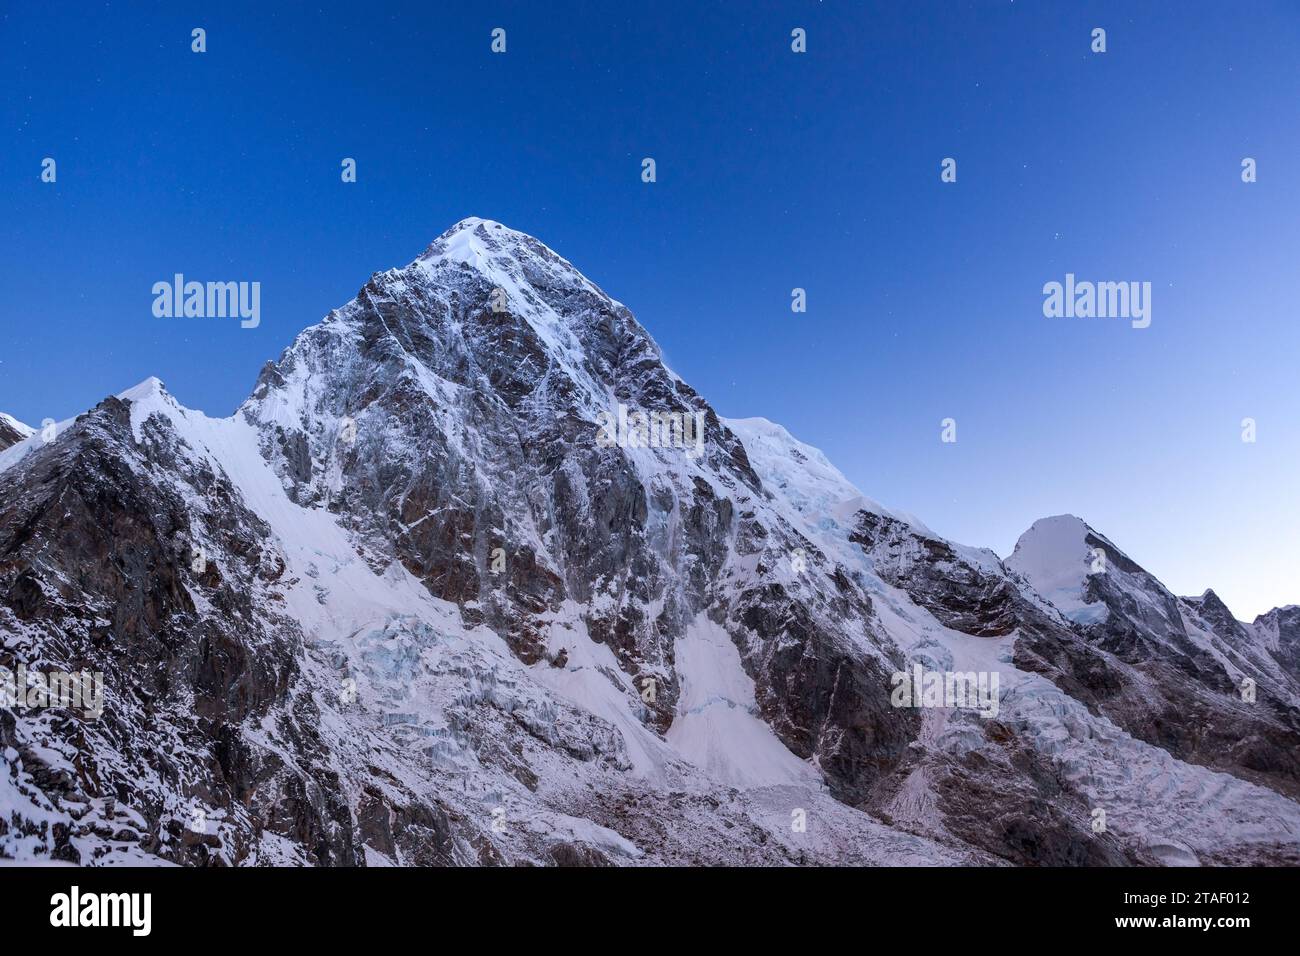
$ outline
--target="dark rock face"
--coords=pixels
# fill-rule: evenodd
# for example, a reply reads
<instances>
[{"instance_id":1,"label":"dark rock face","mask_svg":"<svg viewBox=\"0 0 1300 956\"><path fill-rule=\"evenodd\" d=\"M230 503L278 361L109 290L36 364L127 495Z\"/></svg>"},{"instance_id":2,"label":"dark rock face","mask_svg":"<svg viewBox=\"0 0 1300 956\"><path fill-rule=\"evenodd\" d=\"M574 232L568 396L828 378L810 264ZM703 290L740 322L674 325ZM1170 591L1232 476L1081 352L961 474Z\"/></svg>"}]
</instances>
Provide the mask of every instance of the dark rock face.
<instances>
[{"instance_id":1,"label":"dark rock face","mask_svg":"<svg viewBox=\"0 0 1300 956\"><path fill-rule=\"evenodd\" d=\"M155 381L103 402L52 441L0 459L0 666L103 672L108 696L102 717L0 706L1 856L92 862L157 858L190 865L869 863L918 861L1076 865L1154 863L1178 853L1220 860L1285 860L1295 841L1260 839L1261 820L1300 815L1291 801L1226 776L1211 789L1201 764L1294 796L1299 615L1286 608L1245 626L1212 599L1177 599L1100 536L1078 543L1107 550L1114 575L1086 581L1078 600L1106 615L1075 622L993 553L962 547L868 505L820 454L769 423L727 422L670 370L634 316L538 241L484 220L465 220L406 268L381 273L266 367L236 418L216 421L179 407ZM896 705L893 678L915 661L964 670L971 659L1006 675L998 716ZM1187 807L1207 788L1224 795L1191 811L1177 837L1147 796L1163 780L1172 806ZM653 440L608 431L638 413L679 416ZM701 665L698 632L720 631L724 647ZM1101 800L1119 821L1112 832L1092 826ZM1259 702L1241 700L1241 676L1257 681Z\"/></svg>"},{"instance_id":2,"label":"dark rock face","mask_svg":"<svg viewBox=\"0 0 1300 956\"><path fill-rule=\"evenodd\" d=\"M1001 725L990 725L986 730L992 746L973 751L958 761L950 761L936 769L938 794L947 827L971 842L1017 864L1052 866L1120 866L1151 862L1123 845L1111 835L1090 832L1091 807L1075 789L1063 782L1049 761Z\"/></svg>"},{"instance_id":3,"label":"dark rock face","mask_svg":"<svg viewBox=\"0 0 1300 956\"><path fill-rule=\"evenodd\" d=\"M958 631L978 636L999 637L1042 617L1011 582L995 557L989 553L998 570L992 573L959 556L949 543L915 529L892 517L861 511L849 539L870 555L873 569L887 582L904 590L946 626Z\"/></svg>"},{"instance_id":4,"label":"dark rock face","mask_svg":"<svg viewBox=\"0 0 1300 956\"><path fill-rule=\"evenodd\" d=\"M731 614L744 633L762 637L748 645L742 658L755 681L760 711L784 744L798 757L814 759L826 775L833 795L853 805L867 802L877 781L890 772L902 758L909 742L916 736L920 722L914 711L890 708L888 674L877 660L866 658L777 584L742 593Z\"/></svg>"},{"instance_id":5,"label":"dark rock face","mask_svg":"<svg viewBox=\"0 0 1300 956\"><path fill-rule=\"evenodd\" d=\"M245 508L224 478L188 460L170 429L154 421L145 424L138 445L132 436L129 406L109 398L49 445L4 475L26 492L0 501L0 666L103 672L106 691L104 714L95 720L65 711L10 727L4 737L21 759L18 788L41 792L71 813L70 835L85 838L100 829L174 863L231 863L248 861L259 828L265 827L303 843L314 863L352 863L356 855L333 781L316 768L288 768L275 753L254 751L228 730L261 717L286 699L297 679L300 639L291 625L259 607L259 591L284 566L266 546L266 527ZM192 556L189 543L202 541L219 548L241 585L210 574L211 565ZM188 799L206 814L226 819L209 834L186 828ZM321 749L309 720L286 730L298 737L304 755ZM211 509L201 515L176 489L182 485L203 496ZM66 768L50 764L46 749L79 754ZM55 797L41 782L52 776L60 781ZM33 833L34 839L59 842L58 833ZM196 593L212 610L205 614L195 606ZM261 806L280 787L292 791Z\"/></svg>"},{"instance_id":6,"label":"dark rock face","mask_svg":"<svg viewBox=\"0 0 1300 956\"><path fill-rule=\"evenodd\" d=\"M0 451L10 447L27 437L28 433L23 430L20 424L4 415L0 414Z\"/></svg>"},{"instance_id":7,"label":"dark rock face","mask_svg":"<svg viewBox=\"0 0 1300 956\"><path fill-rule=\"evenodd\" d=\"M1300 685L1300 606L1291 605L1273 610L1255 620L1252 630L1266 647L1271 648L1271 656L1293 681Z\"/></svg>"}]
</instances>

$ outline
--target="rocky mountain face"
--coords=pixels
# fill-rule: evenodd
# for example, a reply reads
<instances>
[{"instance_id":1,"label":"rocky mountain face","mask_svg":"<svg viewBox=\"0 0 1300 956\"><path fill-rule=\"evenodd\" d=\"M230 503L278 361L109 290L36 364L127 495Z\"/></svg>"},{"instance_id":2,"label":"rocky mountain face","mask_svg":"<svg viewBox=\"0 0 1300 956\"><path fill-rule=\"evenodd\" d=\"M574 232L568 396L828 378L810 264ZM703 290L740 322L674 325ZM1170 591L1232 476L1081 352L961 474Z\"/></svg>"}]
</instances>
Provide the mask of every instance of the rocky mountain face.
<instances>
[{"instance_id":1,"label":"rocky mountain face","mask_svg":"<svg viewBox=\"0 0 1300 956\"><path fill-rule=\"evenodd\" d=\"M487 220L467 219L448 230L408 267L382 272L262 370L250 399L228 420L186 409L153 379L57 427L53 440L23 435L0 455L0 668L104 674L103 713L0 700L0 857L98 863L153 861L189 864L1092 864L1300 862L1298 611L1287 607L1243 625L1213 596L1179 599L1078 518L1039 521L1008 559L954 543L864 497L817 451L764 419L726 420L663 363L658 347L630 312L539 241ZM913 671L984 679L982 708L897 698L901 676Z\"/></svg>"},{"instance_id":2,"label":"rocky mountain face","mask_svg":"<svg viewBox=\"0 0 1300 956\"><path fill-rule=\"evenodd\" d=\"M1300 679L1300 606L1291 605L1283 608L1278 608L1258 617L1242 636L1248 641L1251 635L1257 636L1258 642L1268 649L1269 654L1294 682ZM1206 592L1206 596L1213 596L1213 592Z\"/></svg>"},{"instance_id":3,"label":"rocky mountain face","mask_svg":"<svg viewBox=\"0 0 1300 956\"><path fill-rule=\"evenodd\" d=\"M4 413L0 413L0 450L7 448L32 435L33 429L16 419Z\"/></svg>"},{"instance_id":4,"label":"rocky mountain face","mask_svg":"<svg viewBox=\"0 0 1300 956\"><path fill-rule=\"evenodd\" d=\"M1053 678L1059 682L1073 678L1090 690L1094 707L1136 736L1184 760L1229 772L1295 798L1300 792L1300 685L1284 666L1277 645L1253 626L1239 623L1211 590L1199 599L1179 599L1107 539L1077 519L1068 516L1041 520L1019 542L1007 564L1059 604L1096 654L1096 661ZM1034 655L1042 643L1036 639L1017 646L1022 656Z\"/></svg>"}]
</instances>

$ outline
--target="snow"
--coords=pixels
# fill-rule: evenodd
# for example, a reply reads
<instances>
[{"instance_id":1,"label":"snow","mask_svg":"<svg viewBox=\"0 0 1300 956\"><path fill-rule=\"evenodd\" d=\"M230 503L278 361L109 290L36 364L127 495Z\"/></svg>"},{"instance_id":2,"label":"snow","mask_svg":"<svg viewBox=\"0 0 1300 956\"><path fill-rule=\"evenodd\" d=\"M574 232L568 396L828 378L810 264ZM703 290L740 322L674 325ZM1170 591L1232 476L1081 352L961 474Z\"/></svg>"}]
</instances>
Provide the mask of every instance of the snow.
<instances>
[{"instance_id":1,"label":"snow","mask_svg":"<svg viewBox=\"0 0 1300 956\"><path fill-rule=\"evenodd\" d=\"M279 477L259 451L258 430L244 415L218 420L180 406L155 378L121 394L132 403L132 425L138 439L149 415L162 414L191 448L228 476L252 511L269 524L288 565L285 607L312 644L339 648L353 663L361 702L393 723L409 724L447 772L474 773L478 762L448 727L444 709L452 702L443 694L488 701L507 712L516 712L543 734L555 718L546 690L610 723L622 737L633 773L654 783L668 780L666 769L675 756L667 744L644 725L630 707L637 694L608 647L591 642L579 618L581 609L572 604L554 621L552 651L568 650L568 666L558 669L545 662L525 669L496 634L483 627L467 633L454 606L435 598L397 562L379 574L357 554L354 542L329 511L303 507L290 500ZM583 820L560 825L553 816L547 827L633 858L641 852L616 834ZM270 733L249 731L260 746L280 750ZM443 688L443 678L454 678L459 686Z\"/></svg>"},{"instance_id":2,"label":"snow","mask_svg":"<svg viewBox=\"0 0 1300 956\"><path fill-rule=\"evenodd\" d=\"M15 418L5 413L0 412L0 423L8 427L25 438L34 434L36 430Z\"/></svg>"},{"instance_id":3,"label":"snow","mask_svg":"<svg viewBox=\"0 0 1300 956\"><path fill-rule=\"evenodd\" d=\"M1166 863L1186 865L1234 844L1293 842L1300 838L1300 811L1294 803L1276 793L1226 774L1177 760L1166 751L1129 735L1105 717L1098 717L1043 676L1019 670L1011 663L1016 634L993 640L966 635L943 626L896 589L883 584L872 596L882 623L912 660L921 660L928 669L951 671L996 671L1000 676L998 721L1013 730L1019 739L1049 758L1057 773L1094 806L1106 809L1108 827L1126 842L1149 847ZM982 718L969 711L925 710L920 741L932 747L957 754L979 746L983 738ZM942 828L921 766L903 786L888 809L900 820L910 820L933 830Z\"/></svg>"},{"instance_id":4,"label":"snow","mask_svg":"<svg viewBox=\"0 0 1300 956\"><path fill-rule=\"evenodd\" d=\"M1035 590L1075 623L1086 624L1104 620L1108 612L1106 606L1100 602L1088 603L1082 598L1094 557L1086 539L1092 531L1082 520L1072 515L1059 515L1038 520L1018 540L1012 554L1005 561L1006 566L1021 575Z\"/></svg>"},{"instance_id":5,"label":"snow","mask_svg":"<svg viewBox=\"0 0 1300 956\"><path fill-rule=\"evenodd\" d=\"M586 819L565 814L555 813L545 820L540 819L528 821L536 828L543 831L551 838L566 842L575 842L587 843L621 856L635 859L644 856L643 852L634 844L615 831Z\"/></svg>"},{"instance_id":6,"label":"snow","mask_svg":"<svg viewBox=\"0 0 1300 956\"><path fill-rule=\"evenodd\" d=\"M117 398L139 404L140 411L132 414L141 416L140 421L145 415L145 409L152 411L169 402L176 411L180 408L166 392L162 382L157 377L150 377L133 387L118 394ZM25 439L0 452L0 474L16 465L30 453L47 444L46 438L42 433L6 416L2 416L20 426L28 434ZM76 416L56 423L53 430L54 437L48 444L53 444L76 421Z\"/></svg>"},{"instance_id":7,"label":"snow","mask_svg":"<svg viewBox=\"0 0 1300 956\"><path fill-rule=\"evenodd\" d=\"M417 261L431 265L441 262L464 264L489 277L504 279L503 287L515 286L518 263L525 261L530 263L543 261L542 257L532 251L531 247L536 247L555 259L569 278L578 280L589 290L603 298L609 297L590 281L566 259L533 237L493 220L470 216L463 219L444 232ZM559 271L548 267L549 272Z\"/></svg>"},{"instance_id":8,"label":"snow","mask_svg":"<svg viewBox=\"0 0 1300 956\"><path fill-rule=\"evenodd\" d=\"M743 670L739 652L725 631L704 616L697 617L675 643L675 661L680 690L675 719L667 735L667 741L685 758L719 782L743 788L799 783L815 786L821 777L811 765L790 752L758 714L753 682Z\"/></svg>"},{"instance_id":9,"label":"snow","mask_svg":"<svg viewBox=\"0 0 1300 956\"><path fill-rule=\"evenodd\" d=\"M40 432L33 432L24 439L7 448L0 452L0 474L19 463L30 453L44 446L46 441ZM56 424L54 441L57 441L57 435L61 435L66 429L72 425L75 419L69 419Z\"/></svg>"},{"instance_id":10,"label":"snow","mask_svg":"<svg viewBox=\"0 0 1300 956\"><path fill-rule=\"evenodd\" d=\"M570 378L594 396L607 391L596 384L586 372L582 347L563 319L534 291L533 286L540 282L559 287L577 288L619 305L563 258L535 239L490 220L471 217L459 222L436 240L407 270L417 269L434 282L447 269L469 269L477 273L492 287L503 289L509 309L525 319L545 345L549 354L563 365Z\"/></svg>"},{"instance_id":11,"label":"snow","mask_svg":"<svg viewBox=\"0 0 1300 956\"><path fill-rule=\"evenodd\" d=\"M639 700L638 692L629 676L623 672L609 647L591 640L581 619L582 609L571 601L566 603L548 635L548 651L553 658L562 650L568 653L565 668L555 668L545 661L534 665L531 674L534 680L576 705L610 722L622 735L634 773L648 781L662 783L667 779L667 768L672 755L665 743L645 726L629 708L629 700Z\"/></svg>"},{"instance_id":12,"label":"snow","mask_svg":"<svg viewBox=\"0 0 1300 956\"><path fill-rule=\"evenodd\" d=\"M241 415L219 420L180 406L157 378L151 378L118 396L131 403L132 427L138 442L144 421L156 413L166 417L183 440L225 474L240 491L246 505L272 527L296 581L285 596L287 609L309 638L356 631L397 614L429 612L434 605L424 586L397 563L379 575L358 555L352 539L328 510L301 507L289 498L279 477L259 451L259 431ZM328 582L329 602L322 604L314 583L321 576Z\"/></svg>"},{"instance_id":13,"label":"snow","mask_svg":"<svg viewBox=\"0 0 1300 956\"><path fill-rule=\"evenodd\" d=\"M851 523L854 515L863 510L903 522L926 534L932 533L912 515L888 509L863 494L831 463L822 451L797 439L784 427L760 416L741 419L722 419L722 423L740 438L752 465L767 488L779 495L796 515L803 516L812 527L825 526L828 522Z\"/></svg>"}]
</instances>

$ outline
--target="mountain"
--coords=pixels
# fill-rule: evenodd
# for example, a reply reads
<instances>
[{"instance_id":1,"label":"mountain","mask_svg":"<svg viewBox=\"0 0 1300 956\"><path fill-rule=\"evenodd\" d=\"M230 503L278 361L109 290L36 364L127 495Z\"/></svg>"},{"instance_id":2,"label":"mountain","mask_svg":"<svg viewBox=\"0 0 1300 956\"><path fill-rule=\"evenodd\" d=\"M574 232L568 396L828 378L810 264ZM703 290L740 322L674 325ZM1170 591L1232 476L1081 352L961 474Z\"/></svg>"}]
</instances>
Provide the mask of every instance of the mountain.
<instances>
[{"instance_id":1,"label":"mountain","mask_svg":"<svg viewBox=\"0 0 1300 956\"><path fill-rule=\"evenodd\" d=\"M765 419L726 420L664 364L659 348L630 312L538 240L485 219L457 223L408 266L380 273L262 369L249 400L226 420L185 408L154 378L58 426L53 442L30 436L0 453L0 667L104 673L103 715L55 707L0 707L0 856L91 863L276 864L1057 864L1282 863L1299 861L1297 617L1280 610L1238 630L1212 606L1177 597L1078 519L1046 519L1028 532L1009 559L954 543L864 496L819 452ZM899 705L900 680L919 666L923 674L979 676L981 707ZM1097 581L1093 548L1108 558Z\"/></svg>"},{"instance_id":2,"label":"mountain","mask_svg":"<svg viewBox=\"0 0 1300 956\"><path fill-rule=\"evenodd\" d=\"M1178 598L1111 542L1073 515L1041 519L1019 540L1006 565L1055 604L1120 676L1119 683L1075 669L1077 680L1089 687L1095 707L1134 735L1163 748L1180 759L1223 770L1295 798L1300 794L1300 687L1293 660L1252 626L1239 623L1211 590L1200 599ZM1028 642L1018 648L1025 655L1033 652ZM1247 681L1255 699L1246 700Z\"/></svg>"},{"instance_id":3,"label":"mountain","mask_svg":"<svg viewBox=\"0 0 1300 956\"><path fill-rule=\"evenodd\" d=\"M34 434L34 430L20 421L7 414L0 412L0 451Z\"/></svg>"}]
</instances>

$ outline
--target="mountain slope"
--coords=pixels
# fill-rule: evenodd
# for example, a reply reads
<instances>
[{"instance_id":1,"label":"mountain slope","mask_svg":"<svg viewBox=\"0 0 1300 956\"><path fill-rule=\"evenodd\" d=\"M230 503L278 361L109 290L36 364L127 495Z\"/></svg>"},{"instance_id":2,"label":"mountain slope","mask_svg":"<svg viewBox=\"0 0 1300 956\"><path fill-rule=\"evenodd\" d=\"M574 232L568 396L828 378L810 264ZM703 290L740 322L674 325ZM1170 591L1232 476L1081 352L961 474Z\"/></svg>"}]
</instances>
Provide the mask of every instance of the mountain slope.
<instances>
[{"instance_id":1,"label":"mountain slope","mask_svg":"<svg viewBox=\"0 0 1300 956\"><path fill-rule=\"evenodd\" d=\"M1007 564L1052 601L1076 625L1087 642L1134 677L1121 687L1095 680L1097 707L1126 729L1182 759L1227 771L1295 798L1300 792L1300 686L1256 632L1237 622L1211 591L1197 602L1176 597L1110 541L1072 515L1042 519L1022 536Z\"/></svg>"},{"instance_id":2,"label":"mountain slope","mask_svg":"<svg viewBox=\"0 0 1300 956\"><path fill-rule=\"evenodd\" d=\"M1300 841L1293 769L1276 756L1290 744L1283 661L1294 659L1289 617L1212 638L1211 614L1179 600L1158 620L1115 598L1104 633L1071 616L1072 552L1039 570L953 543L864 497L818 452L764 419L725 420L671 370L633 315L537 240L484 219L456 224L407 267L382 272L262 370L250 399L228 420L184 409L153 379L58 427L53 443L29 438L0 453L0 665L103 670L108 690L104 716L0 707L0 855L102 862L378 864L434 863L1114 863L1296 861ZM893 677L911 666L999 675L993 716L966 709L894 706ZM1152 733L1145 690L1197 693L1196 734ZM1234 704L1227 661L1278 697L1264 717ZM1257 742L1215 757L1229 743L1221 724Z\"/></svg>"},{"instance_id":3,"label":"mountain slope","mask_svg":"<svg viewBox=\"0 0 1300 956\"><path fill-rule=\"evenodd\" d=\"M34 430L20 421L4 413L0 413L0 450L3 450L17 443L34 434Z\"/></svg>"}]
</instances>

